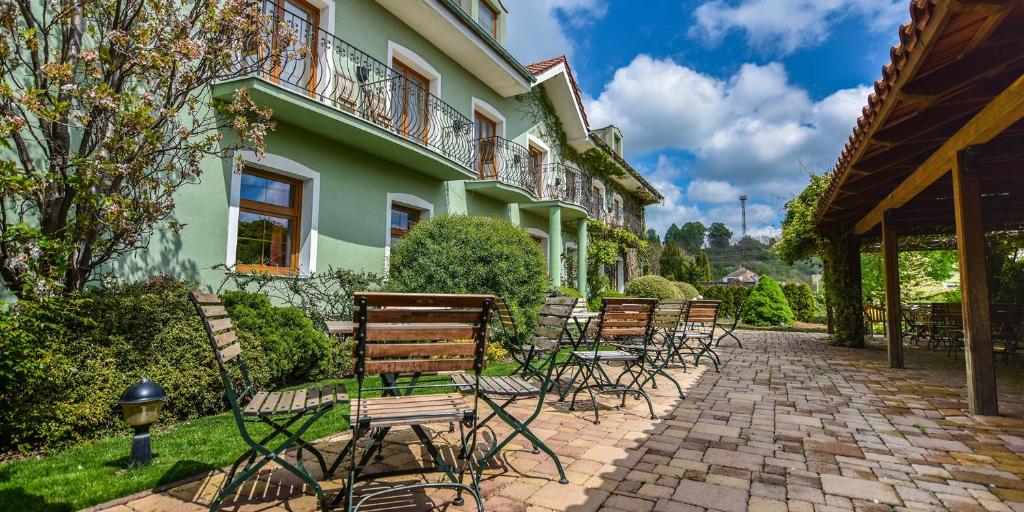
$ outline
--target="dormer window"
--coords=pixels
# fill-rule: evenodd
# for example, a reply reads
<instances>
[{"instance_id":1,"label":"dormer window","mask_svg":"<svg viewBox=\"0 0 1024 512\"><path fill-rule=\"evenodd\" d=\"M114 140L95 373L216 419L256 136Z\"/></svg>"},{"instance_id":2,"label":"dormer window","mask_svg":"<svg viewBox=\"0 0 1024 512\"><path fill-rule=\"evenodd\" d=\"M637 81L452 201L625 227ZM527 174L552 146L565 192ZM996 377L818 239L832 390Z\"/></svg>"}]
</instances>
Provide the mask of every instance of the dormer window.
<instances>
[{"instance_id":1,"label":"dormer window","mask_svg":"<svg viewBox=\"0 0 1024 512\"><path fill-rule=\"evenodd\" d=\"M617 132L613 134L613 148L616 154L622 157L622 137Z\"/></svg>"},{"instance_id":2,"label":"dormer window","mask_svg":"<svg viewBox=\"0 0 1024 512\"><path fill-rule=\"evenodd\" d=\"M496 41L498 37L498 11L490 5L488 4L486 0L480 0L477 18L479 25L485 29Z\"/></svg>"}]
</instances>

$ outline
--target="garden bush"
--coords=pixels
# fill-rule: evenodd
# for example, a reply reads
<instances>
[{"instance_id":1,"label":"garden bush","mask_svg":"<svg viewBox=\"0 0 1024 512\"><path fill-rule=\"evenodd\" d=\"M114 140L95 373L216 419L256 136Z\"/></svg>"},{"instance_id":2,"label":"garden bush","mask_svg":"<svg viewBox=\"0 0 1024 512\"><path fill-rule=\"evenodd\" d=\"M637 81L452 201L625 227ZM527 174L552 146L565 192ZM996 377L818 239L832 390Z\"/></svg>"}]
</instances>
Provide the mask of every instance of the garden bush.
<instances>
[{"instance_id":1,"label":"garden bush","mask_svg":"<svg viewBox=\"0 0 1024 512\"><path fill-rule=\"evenodd\" d=\"M783 292L797 321L808 322L817 315L817 307L815 301L814 294L809 285L805 283L799 283L791 282L782 287Z\"/></svg>"},{"instance_id":2,"label":"garden bush","mask_svg":"<svg viewBox=\"0 0 1024 512\"><path fill-rule=\"evenodd\" d=\"M740 305L747 299L751 292L751 287L740 285L712 285L701 288L701 294L704 299L721 301L719 316L725 318L734 318Z\"/></svg>"},{"instance_id":3,"label":"garden bush","mask_svg":"<svg viewBox=\"0 0 1024 512\"><path fill-rule=\"evenodd\" d=\"M600 311L604 298L619 298L626 297L626 294L611 290L606 290L599 293L590 299L587 304L588 310L593 311Z\"/></svg>"},{"instance_id":4,"label":"garden bush","mask_svg":"<svg viewBox=\"0 0 1024 512\"><path fill-rule=\"evenodd\" d=\"M487 293L506 298L523 331L532 332L538 314L546 296L548 286L545 274L545 259L541 250L522 229L505 220L481 217L441 215L417 224L391 249L389 289L396 291L442 293Z\"/></svg>"},{"instance_id":5,"label":"garden bush","mask_svg":"<svg viewBox=\"0 0 1024 512\"><path fill-rule=\"evenodd\" d=\"M629 282L625 289L626 296L636 297L655 298L660 300L667 299L681 299L683 296L679 288L666 278L656 275L645 275L636 278Z\"/></svg>"},{"instance_id":6,"label":"garden bush","mask_svg":"<svg viewBox=\"0 0 1024 512\"><path fill-rule=\"evenodd\" d=\"M758 326L768 326L791 325L794 320L794 315L781 288L776 281L769 276L762 276L751 292L748 298L742 314L742 321L747 324Z\"/></svg>"},{"instance_id":7,"label":"garden bush","mask_svg":"<svg viewBox=\"0 0 1024 512\"><path fill-rule=\"evenodd\" d=\"M122 391L144 377L159 383L167 393L161 425L221 412L226 408L223 388L206 332L188 297L195 284L160 276L136 283L111 283L69 299L54 299L44 303L21 301L0 314L0 444L0 452L57 447L90 439L125 428L115 401ZM251 378L257 387L273 387L334 375L345 365L337 360L340 349L329 350L327 340L297 309L272 307L265 296L244 292L226 292L225 300L236 324Z\"/></svg>"},{"instance_id":8,"label":"garden bush","mask_svg":"<svg viewBox=\"0 0 1024 512\"><path fill-rule=\"evenodd\" d=\"M693 285L689 283L685 282L671 282L680 292L683 299L692 299L700 295L700 293L697 288Z\"/></svg>"},{"instance_id":9,"label":"garden bush","mask_svg":"<svg viewBox=\"0 0 1024 512\"><path fill-rule=\"evenodd\" d=\"M551 297L562 297L579 298L583 298L582 294L574 288L564 286L560 286L550 289L548 295Z\"/></svg>"}]
</instances>

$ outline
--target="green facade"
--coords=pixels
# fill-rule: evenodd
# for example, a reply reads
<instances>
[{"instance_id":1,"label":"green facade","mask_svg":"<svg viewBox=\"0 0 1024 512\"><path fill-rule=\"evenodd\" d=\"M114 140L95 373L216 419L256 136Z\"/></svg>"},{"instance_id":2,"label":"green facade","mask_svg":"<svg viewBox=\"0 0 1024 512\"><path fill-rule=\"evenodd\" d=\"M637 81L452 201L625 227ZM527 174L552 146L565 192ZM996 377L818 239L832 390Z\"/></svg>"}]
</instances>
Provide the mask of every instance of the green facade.
<instances>
[{"instance_id":1,"label":"green facade","mask_svg":"<svg viewBox=\"0 0 1024 512\"><path fill-rule=\"evenodd\" d=\"M266 138L266 158L250 162L251 167L303 179L303 213L300 245L303 249L299 271L324 270L330 267L385 272L390 222L389 198L395 203L424 209L424 215L463 214L505 218L547 241L550 275L570 286L583 288L585 274L586 235L585 208L549 198L533 198L519 187L495 180L479 180L475 167L463 164L327 103L279 85L263 77L245 76L213 87L213 96L226 98L238 88L247 88L255 101L274 109L277 129ZM239 182L230 159L204 161L201 182L184 186L177 195L175 212L170 220L184 226L181 230L160 229L146 248L119 262L115 271L131 279L162 271L215 286L223 280L226 266L231 267L232 184ZM364 0L337 0L332 9L321 10L321 17L334 10L333 34L375 58L389 64L389 46L399 45L419 56L441 75L435 88L440 99L472 120L474 98L481 100L504 116L504 137L527 148L528 134L549 148L559 147L522 108L523 98L504 97L377 2ZM564 247L579 246L575 275L565 276L560 260ZM554 151L549 157L553 163L561 159ZM319 189L313 205L314 181ZM316 217L316 234L309 228Z\"/></svg>"}]
</instances>

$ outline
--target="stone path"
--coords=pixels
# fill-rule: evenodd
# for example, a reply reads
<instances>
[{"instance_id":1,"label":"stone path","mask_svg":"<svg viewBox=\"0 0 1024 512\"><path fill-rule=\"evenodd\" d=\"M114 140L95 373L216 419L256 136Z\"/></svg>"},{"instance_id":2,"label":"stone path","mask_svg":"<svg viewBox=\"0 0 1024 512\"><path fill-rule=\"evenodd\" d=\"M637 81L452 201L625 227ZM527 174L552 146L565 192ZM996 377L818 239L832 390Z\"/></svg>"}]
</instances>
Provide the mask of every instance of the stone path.
<instances>
[{"instance_id":1,"label":"stone path","mask_svg":"<svg viewBox=\"0 0 1024 512\"><path fill-rule=\"evenodd\" d=\"M670 386L663 385L655 393L657 420L647 418L642 403L629 399L625 410L613 410L614 399L604 398L599 426L586 406L570 413L565 405L551 400L533 429L559 453L571 483L559 485L553 463L520 444L511 444L500 464L487 470L481 491L489 511L740 511L944 510L961 511L1024 511L1024 406L1023 379L1000 379L1001 411L1018 417L972 418L965 414L963 361L947 360L944 354L908 348L908 370L889 370L881 349L852 350L825 346L823 335L746 331L740 334L745 348L722 348L722 373L702 368L678 374L689 395L681 401ZM314 510L317 502L287 473L269 471L246 486L223 508L229 510ZM224 476L217 473L182 486L101 506L110 511L204 511ZM449 505L450 493L438 491L426 494L407 494L375 505L374 510L473 510L471 498L462 508ZM404 445L410 434L397 432L385 451L384 465L409 465L424 456L416 445ZM327 451L336 452L345 440L344 436L319 442ZM508 432L495 423L495 432L486 436L487 442ZM342 486L338 480L323 484L332 493ZM435 436L447 436L446 428L438 426ZM1017 373L1020 367L1005 367L999 371ZM528 402L517 405L521 412L531 408Z\"/></svg>"}]
</instances>

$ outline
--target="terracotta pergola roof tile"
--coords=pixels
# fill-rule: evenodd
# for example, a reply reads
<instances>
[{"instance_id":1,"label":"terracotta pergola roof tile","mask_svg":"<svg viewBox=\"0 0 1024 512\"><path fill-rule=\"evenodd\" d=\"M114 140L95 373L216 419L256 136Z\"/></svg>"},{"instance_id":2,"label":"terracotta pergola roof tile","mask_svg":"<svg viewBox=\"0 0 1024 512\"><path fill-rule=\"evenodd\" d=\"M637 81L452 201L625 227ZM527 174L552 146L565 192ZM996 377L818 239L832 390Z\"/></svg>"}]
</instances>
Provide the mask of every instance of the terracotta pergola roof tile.
<instances>
[{"instance_id":1,"label":"terracotta pergola roof tile","mask_svg":"<svg viewBox=\"0 0 1024 512\"><path fill-rule=\"evenodd\" d=\"M936 6L941 0L911 0L909 8L910 21L901 25L898 32L899 43L890 48L890 62L882 67L882 77L874 83L873 93L869 95L866 106L862 110L862 114L858 119L848 140L837 160L829 187L819 202L817 214L819 219L835 194L845 175L852 168L858 149L867 142L869 130L876 121L879 113L886 101L892 101L894 96L894 85L901 74L911 55L920 50L921 36L930 23L938 19L932 16Z\"/></svg>"},{"instance_id":2,"label":"terracotta pergola roof tile","mask_svg":"<svg viewBox=\"0 0 1024 512\"><path fill-rule=\"evenodd\" d=\"M560 64L564 64L576 101L585 125L589 129L589 122L586 111L583 104L580 89L565 55L561 55L556 57L526 65L525 68L536 76L545 72Z\"/></svg>"}]
</instances>

